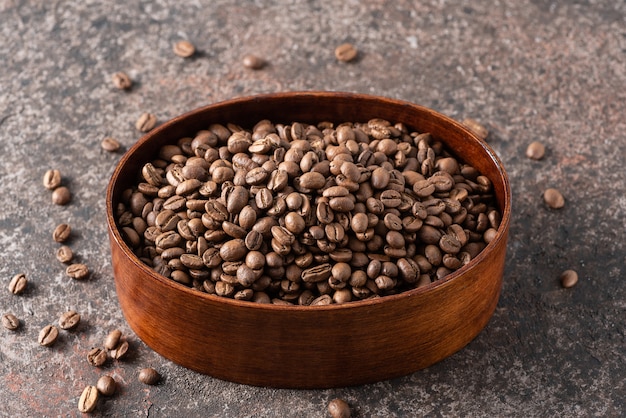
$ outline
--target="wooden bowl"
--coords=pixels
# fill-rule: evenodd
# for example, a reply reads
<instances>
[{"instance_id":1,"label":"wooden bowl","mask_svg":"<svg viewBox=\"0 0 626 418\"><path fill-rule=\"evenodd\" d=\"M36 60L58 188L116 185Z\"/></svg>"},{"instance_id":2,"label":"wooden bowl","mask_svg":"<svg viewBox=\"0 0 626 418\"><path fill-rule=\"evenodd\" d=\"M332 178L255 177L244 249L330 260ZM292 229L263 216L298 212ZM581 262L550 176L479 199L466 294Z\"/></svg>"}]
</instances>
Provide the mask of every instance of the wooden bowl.
<instances>
[{"instance_id":1,"label":"wooden bowl","mask_svg":"<svg viewBox=\"0 0 626 418\"><path fill-rule=\"evenodd\" d=\"M469 343L488 323L499 299L511 212L511 192L507 175L498 157L487 145L459 123L432 110L406 102L357 94L322 92L294 92L235 99L203 107L173 119L145 135L123 156L112 176L107 192L107 218L116 288L121 308L130 326L147 345L165 357L185 367L225 380L253 385L286 388L325 388L363 384L405 375L431 365L451 355ZM193 134L214 122L223 123L231 122L249 127L265 117L276 123L335 121L366 121L372 118L383 118L393 122L402 122L412 129L433 134L461 159L472 165L492 181L502 219L496 238L471 262L459 270L426 286L394 295L339 305L317 306L283 306L233 300L199 292L157 274L138 259L124 241L116 225L113 213L123 190L131 186L141 166L155 157L162 145Z\"/></svg>"}]
</instances>

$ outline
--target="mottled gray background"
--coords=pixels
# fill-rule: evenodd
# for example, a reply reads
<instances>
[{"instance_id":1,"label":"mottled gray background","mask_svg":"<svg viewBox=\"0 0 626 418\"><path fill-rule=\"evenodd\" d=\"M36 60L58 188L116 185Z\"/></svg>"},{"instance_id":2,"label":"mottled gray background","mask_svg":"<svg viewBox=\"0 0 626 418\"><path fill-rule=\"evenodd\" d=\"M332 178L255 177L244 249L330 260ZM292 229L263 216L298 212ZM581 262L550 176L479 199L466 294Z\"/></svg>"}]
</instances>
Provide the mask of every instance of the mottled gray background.
<instances>
[{"instance_id":1,"label":"mottled gray background","mask_svg":"<svg viewBox=\"0 0 626 418\"><path fill-rule=\"evenodd\" d=\"M626 414L626 291L624 285L626 188L626 4L623 0L573 1L303 1L36 1L0 0L0 280L0 311L16 313L24 325L16 334L0 328L0 416L75 416L80 391L103 373L112 373L122 386L116 396L99 403L96 416L218 416L229 417L326 416L326 405L331 398L342 397L352 404L355 416L622 416ZM485 330L462 351L427 369L399 379L358 387L311 391L277 390L228 383L178 367L150 350L131 332L118 309L105 226L104 197L108 179L121 154L107 154L98 147L103 136L116 136L128 149L140 136L133 123L143 111L155 112L160 122L205 104L256 93L311 89L361 92L402 99L428 106L458 120L472 116L490 129L488 141L503 160L511 178L514 211L502 295L495 314ZM75 231L71 246L94 273L86 283L69 280L55 259L51 231L60 222L69 222ZM131 358L98 370L87 364L85 353L113 328L121 328L131 341ZM84 315L78 331L63 333L55 346L47 349L37 345L37 331L71 307ZM67 207L54 206L40 180L47 168L59 168L74 197ZM333 58L334 47L348 40L360 49L359 61L344 65ZM546 187L558 187L566 197L566 207L556 212L545 207L540 196ZM161 385L151 388L135 381L138 368L151 364L165 376ZM28 293L16 297L5 290L11 276L24 271L31 281ZM172 42L186 38L198 47L197 57L185 61L171 53ZM112 73L123 69L136 81L131 92L116 91L109 80ZM253 72L242 67L240 58L251 51L270 61L264 70ZM532 140L545 142L548 150L544 161L530 161L523 152ZM566 267L578 270L581 282L573 289L561 289L557 277Z\"/></svg>"}]
</instances>

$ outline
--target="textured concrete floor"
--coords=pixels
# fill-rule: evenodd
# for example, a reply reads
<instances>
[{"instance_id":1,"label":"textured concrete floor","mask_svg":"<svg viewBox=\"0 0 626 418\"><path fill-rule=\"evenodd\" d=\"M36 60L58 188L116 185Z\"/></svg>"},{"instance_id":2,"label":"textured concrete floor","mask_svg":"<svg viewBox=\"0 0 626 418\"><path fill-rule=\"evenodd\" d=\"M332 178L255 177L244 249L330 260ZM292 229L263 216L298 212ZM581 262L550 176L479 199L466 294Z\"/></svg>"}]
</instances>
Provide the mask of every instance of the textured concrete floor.
<instances>
[{"instance_id":1,"label":"textured concrete floor","mask_svg":"<svg viewBox=\"0 0 626 418\"><path fill-rule=\"evenodd\" d=\"M327 416L326 405L335 396L350 402L355 416L626 416L626 304L625 269L626 169L626 2L610 0L566 2L530 1L465 2L461 1L190 1L36 1L0 0L0 279L0 312L13 312L23 323L17 333L0 329L0 416L76 416L80 391L106 372L121 382L118 394L99 403L95 416L224 417ZM310 89L361 92L402 99L428 106L456 119L475 118L491 130L488 140L506 165L512 183L514 212L501 300L489 325L466 349L427 369L402 378L364 386L316 391L277 390L238 385L188 371L160 357L134 336L120 313L114 289L104 217L104 189L120 155L100 151L99 142L106 136L118 137L126 149L140 137L133 124L142 111L154 112L160 121L214 101L258 93ZM55 258L51 230L60 222L69 222L75 231L70 245L94 273L82 283L67 279ZM114 328L120 328L132 343L129 359L97 369L86 363L86 352ZM74 332L65 332L51 349L37 345L38 330L72 308L84 315L82 325ZM53 206L40 180L47 168L59 168L74 196L66 207ZM557 211L546 209L540 195L546 187L558 187L566 197L566 207ZM334 47L348 40L361 50L358 61L348 64L335 62ZM152 365L165 376L161 384L151 388L136 382L137 369ZM170 52L173 41L188 38L200 50L195 58L184 60ZM31 279L27 293L15 297L5 289L11 277L22 271ZM109 82L112 72L125 70L136 83L130 92L116 91ZM250 71L241 65L242 55L255 52L270 62L262 71ZM523 156L526 146L537 139L549 149L543 161L532 161ZM557 277L566 267L578 270L581 279L576 287L562 290Z\"/></svg>"}]
</instances>

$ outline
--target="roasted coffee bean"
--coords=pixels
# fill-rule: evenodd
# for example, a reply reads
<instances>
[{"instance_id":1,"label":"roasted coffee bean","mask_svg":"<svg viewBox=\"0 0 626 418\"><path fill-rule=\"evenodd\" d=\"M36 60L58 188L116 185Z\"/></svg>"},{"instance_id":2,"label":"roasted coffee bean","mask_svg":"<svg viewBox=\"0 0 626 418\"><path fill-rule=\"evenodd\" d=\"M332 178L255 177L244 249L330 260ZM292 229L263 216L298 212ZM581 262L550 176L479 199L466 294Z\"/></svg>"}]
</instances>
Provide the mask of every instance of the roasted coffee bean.
<instances>
[{"instance_id":1,"label":"roasted coffee bean","mask_svg":"<svg viewBox=\"0 0 626 418\"><path fill-rule=\"evenodd\" d=\"M89 271L88 267L84 264L80 263L76 263L69 265L66 269L66 275L71 278L77 280L81 280L86 279L89 275Z\"/></svg>"},{"instance_id":2,"label":"roasted coffee bean","mask_svg":"<svg viewBox=\"0 0 626 418\"><path fill-rule=\"evenodd\" d=\"M118 360L119 360L126 356L127 353L129 348L129 343L126 341L122 341L118 343L118 344L115 348L111 350L110 354L111 358Z\"/></svg>"},{"instance_id":3,"label":"roasted coffee bean","mask_svg":"<svg viewBox=\"0 0 626 418\"><path fill-rule=\"evenodd\" d=\"M120 341L122 334L122 333L119 329L115 329L111 331L110 331L106 338L105 339L104 344L104 348L108 350L112 350L117 347Z\"/></svg>"},{"instance_id":4,"label":"roasted coffee bean","mask_svg":"<svg viewBox=\"0 0 626 418\"><path fill-rule=\"evenodd\" d=\"M57 188L61 185L61 174L59 170L51 169L46 171L43 177L43 184L46 189L53 190Z\"/></svg>"},{"instance_id":5,"label":"roasted coffee bean","mask_svg":"<svg viewBox=\"0 0 626 418\"><path fill-rule=\"evenodd\" d=\"M153 385L157 384L160 380L161 376L158 371L153 368L144 368L139 371L138 380L142 383L149 385Z\"/></svg>"},{"instance_id":6,"label":"roasted coffee bean","mask_svg":"<svg viewBox=\"0 0 626 418\"><path fill-rule=\"evenodd\" d=\"M481 124L476 120L471 118L467 118L462 121L462 124L466 126L469 130L476 134L480 139L485 140L488 135L488 130Z\"/></svg>"},{"instance_id":7,"label":"roasted coffee bean","mask_svg":"<svg viewBox=\"0 0 626 418\"><path fill-rule=\"evenodd\" d=\"M69 190L66 186L60 186L53 190L51 198L53 203L57 205L65 205L69 203L71 199L71 194Z\"/></svg>"},{"instance_id":8,"label":"roasted coffee bean","mask_svg":"<svg viewBox=\"0 0 626 418\"><path fill-rule=\"evenodd\" d=\"M560 280L562 287L566 288L570 288L576 285L578 281L578 275L576 271L572 270L566 270L562 272L560 276Z\"/></svg>"},{"instance_id":9,"label":"roasted coffee bean","mask_svg":"<svg viewBox=\"0 0 626 418\"><path fill-rule=\"evenodd\" d=\"M63 223L64 224L59 224L54 230L52 234L53 239L55 242L62 243L68 240L71 234L71 229L70 225Z\"/></svg>"},{"instance_id":10,"label":"roasted coffee bean","mask_svg":"<svg viewBox=\"0 0 626 418\"><path fill-rule=\"evenodd\" d=\"M58 329L52 325L48 325L41 329L38 335L38 341L40 345L47 347L53 345L56 341L58 337Z\"/></svg>"},{"instance_id":11,"label":"roasted coffee bean","mask_svg":"<svg viewBox=\"0 0 626 418\"><path fill-rule=\"evenodd\" d=\"M2 323L3 327L11 331L14 331L18 329L20 325L20 320L14 315L10 313L7 313L2 316Z\"/></svg>"},{"instance_id":12,"label":"roasted coffee bean","mask_svg":"<svg viewBox=\"0 0 626 418\"><path fill-rule=\"evenodd\" d=\"M531 159L538 160L542 159L544 157L545 153L545 147L542 143L538 141L533 141L535 142L530 143L527 148L526 151L526 156Z\"/></svg>"},{"instance_id":13,"label":"roasted coffee bean","mask_svg":"<svg viewBox=\"0 0 626 418\"><path fill-rule=\"evenodd\" d=\"M190 42L186 40L182 40L177 42L173 46L173 52L178 56L184 58L188 58L194 55L196 51L194 45Z\"/></svg>"},{"instance_id":14,"label":"roasted coffee bean","mask_svg":"<svg viewBox=\"0 0 626 418\"><path fill-rule=\"evenodd\" d=\"M101 367L106 362L107 358L107 353L104 349L97 347L90 349L87 355L87 359L90 364L95 367Z\"/></svg>"},{"instance_id":15,"label":"roasted coffee bean","mask_svg":"<svg viewBox=\"0 0 626 418\"><path fill-rule=\"evenodd\" d=\"M565 203L565 200L562 194L556 189L552 188L549 188L544 191L543 195L544 201L550 208L555 209L559 209L563 207Z\"/></svg>"},{"instance_id":16,"label":"roasted coffee bean","mask_svg":"<svg viewBox=\"0 0 626 418\"><path fill-rule=\"evenodd\" d=\"M28 284L28 279L24 273L21 273L14 275L9 283L8 288L10 292L15 295L19 295L23 293L26 289Z\"/></svg>"},{"instance_id":17,"label":"roasted coffee bean","mask_svg":"<svg viewBox=\"0 0 626 418\"><path fill-rule=\"evenodd\" d=\"M96 384L97 391L101 394L105 396L111 396L115 393L117 385L115 380L112 376L106 375L102 375L98 380Z\"/></svg>"},{"instance_id":18,"label":"roasted coffee bean","mask_svg":"<svg viewBox=\"0 0 626 418\"><path fill-rule=\"evenodd\" d=\"M121 90L127 90L131 88L132 86L132 82L130 78L126 73L122 72L117 72L112 75L112 79L113 85L117 88Z\"/></svg>"},{"instance_id":19,"label":"roasted coffee bean","mask_svg":"<svg viewBox=\"0 0 626 418\"><path fill-rule=\"evenodd\" d=\"M97 386L89 385L83 391L79 399L78 404L78 410L83 413L89 413L94 411L97 405L98 400L99 399Z\"/></svg>"},{"instance_id":20,"label":"roasted coffee bean","mask_svg":"<svg viewBox=\"0 0 626 418\"><path fill-rule=\"evenodd\" d=\"M157 118L154 114L145 112L140 115L135 124L136 129L142 132L147 132L153 129L156 125Z\"/></svg>"},{"instance_id":21,"label":"roasted coffee bean","mask_svg":"<svg viewBox=\"0 0 626 418\"><path fill-rule=\"evenodd\" d=\"M80 314L73 310L70 310L63 313L60 317L58 322L61 329L66 330L70 330L75 328L79 325L81 317Z\"/></svg>"},{"instance_id":22,"label":"roasted coffee bean","mask_svg":"<svg viewBox=\"0 0 626 418\"><path fill-rule=\"evenodd\" d=\"M328 411L332 418L350 418L351 412L349 405L344 399L337 398L330 401L328 405Z\"/></svg>"},{"instance_id":23,"label":"roasted coffee bean","mask_svg":"<svg viewBox=\"0 0 626 418\"><path fill-rule=\"evenodd\" d=\"M345 43L336 47L335 51L335 55L336 59L342 62L349 62L355 59L358 55L358 51L354 45L350 43Z\"/></svg>"}]
</instances>

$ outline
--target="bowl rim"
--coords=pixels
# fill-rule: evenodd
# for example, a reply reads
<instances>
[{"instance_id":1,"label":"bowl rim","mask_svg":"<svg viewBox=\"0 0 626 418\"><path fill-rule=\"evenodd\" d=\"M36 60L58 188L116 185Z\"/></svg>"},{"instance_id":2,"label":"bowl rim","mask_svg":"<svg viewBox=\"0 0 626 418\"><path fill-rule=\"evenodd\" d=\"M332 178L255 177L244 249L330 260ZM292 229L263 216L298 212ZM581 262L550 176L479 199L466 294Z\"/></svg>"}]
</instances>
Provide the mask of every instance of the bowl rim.
<instances>
[{"instance_id":1,"label":"bowl rim","mask_svg":"<svg viewBox=\"0 0 626 418\"><path fill-rule=\"evenodd\" d=\"M174 291L186 293L190 297L199 297L209 303L220 303L240 308L290 312L311 312L359 309L365 308L388 302L398 301L449 286L453 282L462 279L465 272L484 261L496 247L507 244L500 242L507 239L511 215L512 196L509 178L499 157L489 145L461 123L447 116L427 107L407 101L374 95L336 91L291 91L276 93L268 93L237 97L220 101L194 109L172 118L145 134L130 147L119 160L109 180L106 191L106 217L109 234L127 258L138 268L153 280L157 281ZM427 285L403 291L395 294L338 304L314 306L272 304L232 299L199 291L159 274L140 260L125 242L116 223L113 205L113 193L124 167L133 154L145 143L161 132L184 121L191 116L225 106L234 106L240 103L277 99L281 98L286 100L297 97L317 97L330 98L339 97L351 99L381 100L396 106L406 106L433 115L461 131L481 146L497 169L504 186L503 206L500 210L502 217L495 238L475 257L469 263L441 279L434 281Z\"/></svg>"}]
</instances>

